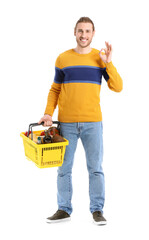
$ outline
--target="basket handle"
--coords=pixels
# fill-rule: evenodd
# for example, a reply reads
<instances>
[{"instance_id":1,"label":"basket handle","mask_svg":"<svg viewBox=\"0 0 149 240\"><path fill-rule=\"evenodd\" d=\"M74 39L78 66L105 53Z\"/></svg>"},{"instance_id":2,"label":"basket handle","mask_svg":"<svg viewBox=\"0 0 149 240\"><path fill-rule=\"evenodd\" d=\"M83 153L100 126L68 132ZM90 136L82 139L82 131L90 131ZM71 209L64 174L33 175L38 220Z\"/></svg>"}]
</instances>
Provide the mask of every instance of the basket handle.
<instances>
[{"instance_id":1,"label":"basket handle","mask_svg":"<svg viewBox=\"0 0 149 240\"><path fill-rule=\"evenodd\" d=\"M31 138L33 141L33 134L32 127L33 127L37 126L42 125L45 123L43 122L39 123L41 124L35 123L33 123L29 124L28 132L27 135L28 138L29 134L30 130L31 132ZM57 128L59 131L60 127L60 122L58 121L52 121L53 124L57 124L58 125Z\"/></svg>"}]
</instances>

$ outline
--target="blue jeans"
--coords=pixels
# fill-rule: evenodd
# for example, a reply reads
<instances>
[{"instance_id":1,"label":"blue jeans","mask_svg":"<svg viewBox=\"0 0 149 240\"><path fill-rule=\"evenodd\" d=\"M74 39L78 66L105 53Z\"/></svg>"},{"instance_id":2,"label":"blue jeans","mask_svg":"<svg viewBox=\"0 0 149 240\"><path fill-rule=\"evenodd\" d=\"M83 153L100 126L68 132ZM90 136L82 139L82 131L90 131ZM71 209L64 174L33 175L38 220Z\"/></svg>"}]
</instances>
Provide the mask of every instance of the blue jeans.
<instances>
[{"instance_id":1,"label":"blue jeans","mask_svg":"<svg viewBox=\"0 0 149 240\"><path fill-rule=\"evenodd\" d=\"M57 193L58 209L64 210L69 214L71 214L73 209L72 208L71 200L72 198L72 170L74 158L74 154L76 150L78 139L80 138L82 142L85 151L88 171L89 175L89 189L90 205L90 209L91 213L96 212L94 211L99 211L103 212L104 203L105 197L105 190L104 175L102 167L103 155L103 131L102 122L86 122L64 123L60 122L60 127L61 135L68 140L69 140L69 144L66 148L63 165L58 168L57 185Z\"/></svg>"}]
</instances>

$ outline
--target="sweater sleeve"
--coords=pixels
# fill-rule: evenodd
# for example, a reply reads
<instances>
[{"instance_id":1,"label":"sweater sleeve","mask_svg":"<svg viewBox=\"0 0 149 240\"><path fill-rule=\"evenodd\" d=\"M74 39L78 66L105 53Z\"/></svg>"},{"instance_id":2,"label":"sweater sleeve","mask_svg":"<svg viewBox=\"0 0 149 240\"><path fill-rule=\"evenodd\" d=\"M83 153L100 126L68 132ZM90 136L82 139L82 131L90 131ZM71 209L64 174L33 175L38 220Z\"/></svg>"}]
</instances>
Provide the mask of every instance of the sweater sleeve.
<instances>
[{"instance_id":1,"label":"sweater sleeve","mask_svg":"<svg viewBox=\"0 0 149 240\"><path fill-rule=\"evenodd\" d=\"M105 67L103 72L103 76L107 82L109 88L113 91L118 92L122 91L123 87L123 83L122 79L117 71L117 70L113 64L112 62L108 63L105 63Z\"/></svg>"},{"instance_id":2,"label":"sweater sleeve","mask_svg":"<svg viewBox=\"0 0 149 240\"><path fill-rule=\"evenodd\" d=\"M61 68L60 61L60 56L59 56L56 61L55 66L55 74L54 81L49 91L49 93L47 99L47 103L46 108L44 114L48 114L48 115L52 116L57 105L59 96L61 90L61 86L63 81L64 76L63 72Z\"/></svg>"}]
</instances>

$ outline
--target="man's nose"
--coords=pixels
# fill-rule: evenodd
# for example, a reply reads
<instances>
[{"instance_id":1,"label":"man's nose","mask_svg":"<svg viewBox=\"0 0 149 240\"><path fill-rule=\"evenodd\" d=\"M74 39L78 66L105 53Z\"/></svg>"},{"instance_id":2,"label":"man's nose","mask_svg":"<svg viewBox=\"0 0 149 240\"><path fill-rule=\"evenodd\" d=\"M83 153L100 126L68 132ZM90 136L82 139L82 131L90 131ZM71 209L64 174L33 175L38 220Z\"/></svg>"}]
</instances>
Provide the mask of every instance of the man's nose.
<instances>
[{"instance_id":1,"label":"man's nose","mask_svg":"<svg viewBox=\"0 0 149 240\"><path fill-rule=\"evenodd\" d=\"M85 37L85 32L83 30L82 35L82 37Z\"/></svg>"}]
</instances>

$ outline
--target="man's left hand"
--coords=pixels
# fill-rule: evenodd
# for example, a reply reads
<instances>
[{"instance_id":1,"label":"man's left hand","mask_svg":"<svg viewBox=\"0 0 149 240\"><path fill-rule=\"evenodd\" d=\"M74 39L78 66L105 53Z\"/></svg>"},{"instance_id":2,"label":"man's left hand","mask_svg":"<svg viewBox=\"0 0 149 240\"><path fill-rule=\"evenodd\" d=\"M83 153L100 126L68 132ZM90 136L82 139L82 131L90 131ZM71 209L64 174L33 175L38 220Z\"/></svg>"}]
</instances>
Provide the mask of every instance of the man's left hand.
<instances>
[{"instance_id":1,"label":"man's left hand","mask_svg":"<svg viewBox=\"0 0 149 240\"><path fill-rule=\"evenodd\" d=\"M105 42L106 48L102 48L99 53L100 57L101 58L103 62L107 63L111 62L112 56L112 45L107 42ZM103 51L106 53L104 54L100 53Z\"/></svg>"}]
</instances>

